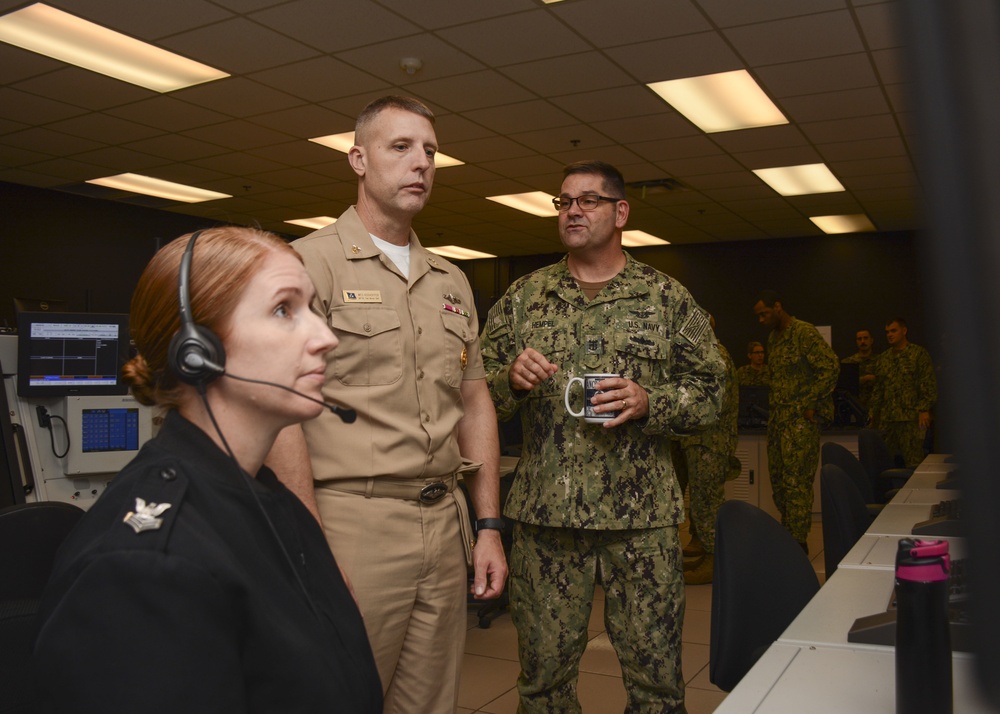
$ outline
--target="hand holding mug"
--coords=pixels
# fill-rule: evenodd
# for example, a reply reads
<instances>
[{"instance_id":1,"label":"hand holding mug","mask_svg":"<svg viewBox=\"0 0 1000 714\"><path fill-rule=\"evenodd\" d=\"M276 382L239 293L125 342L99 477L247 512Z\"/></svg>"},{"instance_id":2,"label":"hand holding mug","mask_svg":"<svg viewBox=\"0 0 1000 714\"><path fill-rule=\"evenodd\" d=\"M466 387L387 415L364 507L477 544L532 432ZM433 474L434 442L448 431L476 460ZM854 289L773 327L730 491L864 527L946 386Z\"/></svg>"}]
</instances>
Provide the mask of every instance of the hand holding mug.
<instances>
[{"instance_id":1,"label":"hand holding mug","mask_svg":"<svg viewBox=\"0 0 1000 714\"><path fill-rule=\"evenodd\" d=\"M648 393L636 383L619 375L607 373L588 373L580 377L572 377L567 384L564 394L565 407L571 415L584 418L587 423L601 424L606 428L612 428L632 419L640 419L648 415ZM570 406L570 391L577 381L584 387L584 409L578 412Z\"/></svg>"}]
</instances>

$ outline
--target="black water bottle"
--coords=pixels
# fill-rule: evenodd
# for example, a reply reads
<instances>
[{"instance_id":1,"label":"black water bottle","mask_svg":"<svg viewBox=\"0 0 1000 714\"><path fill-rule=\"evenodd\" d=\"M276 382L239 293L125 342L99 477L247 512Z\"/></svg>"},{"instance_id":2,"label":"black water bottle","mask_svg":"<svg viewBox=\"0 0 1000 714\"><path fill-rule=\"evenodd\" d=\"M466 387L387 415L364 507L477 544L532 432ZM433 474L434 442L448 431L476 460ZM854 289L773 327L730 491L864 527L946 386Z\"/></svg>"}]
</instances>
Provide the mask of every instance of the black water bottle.
<instances>
[{"instance_id":1,"label":"black water bottle","mask_svg":"<svg viewBox=\"0 0 1000 714\"><path fill-rule=\"evenodd\" d=\"M952 665L948 611L948 581L950 566L947 541L924 541L905 538L900 540L897 553L895 578L897 611L895 647L896 689L896 714L953 714Z\"/></svg>"}]
</instances>

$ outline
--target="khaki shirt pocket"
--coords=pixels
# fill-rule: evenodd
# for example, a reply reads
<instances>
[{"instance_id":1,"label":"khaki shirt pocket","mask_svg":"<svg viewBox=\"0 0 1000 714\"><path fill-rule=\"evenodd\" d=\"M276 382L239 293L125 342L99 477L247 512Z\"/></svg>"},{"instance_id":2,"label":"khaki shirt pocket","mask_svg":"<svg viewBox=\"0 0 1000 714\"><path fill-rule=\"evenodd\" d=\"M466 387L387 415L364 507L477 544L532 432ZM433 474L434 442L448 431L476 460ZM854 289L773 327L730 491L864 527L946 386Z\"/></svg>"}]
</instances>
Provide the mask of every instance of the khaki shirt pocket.
<instances>
[{"instance_id":1,"label":"khaki shirt pocket","mask_svg":"<svg viewBox=\"0 0 1000 714\"><path fill-rule=\"evenodd\" d=\"M331 353L331 361L334 376L344 385L355 386L386 385L399 381L402 375L401 321L397 312L393 308L370 306L334 307L329 314L329 323L340 343Z\"/></svg>"},{"instance_id":2,"label":"khaki shirt pocket","mask_svg":"<svg viewBox=\"0 0 1000 714\"><path fill-rule=\"evenodd\" d=\"M465 317L448 312L441 312L441 318L444 329L444 342L441 353L444 361L444 367L443 371L447 385L456 388L460 387L464 370L463 363L467 364L469 353L468 346L478 337L469 324L469 320Z\"/></svg>"}]
</instances>

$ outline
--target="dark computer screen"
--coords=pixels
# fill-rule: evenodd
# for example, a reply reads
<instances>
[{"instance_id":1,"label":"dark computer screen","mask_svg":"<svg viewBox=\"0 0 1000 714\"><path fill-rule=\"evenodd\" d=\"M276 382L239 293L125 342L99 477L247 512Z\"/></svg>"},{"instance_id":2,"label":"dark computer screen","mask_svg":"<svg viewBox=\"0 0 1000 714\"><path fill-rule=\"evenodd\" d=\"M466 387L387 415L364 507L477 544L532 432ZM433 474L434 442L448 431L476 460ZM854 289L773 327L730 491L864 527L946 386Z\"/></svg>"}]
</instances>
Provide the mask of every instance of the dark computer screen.
<instances>
[{"instance_id":1,"label":"dark computer screen","mask_svg":"<svg viewBox=\"0 0 1000 714\"><path fill-rule=\"evenodd\" d=\"M128 356L128 316L124 314L24 312L18 314L18 359L17 392L20 397L54 397L127 394L128 389L121 377L121 369Z\"/></svg>"},{"instance_id":2,"label":"dark computer screen","mask_svg":"<svg viewBox=\"0 0 1000 714\"><path fill-rule=\"evenodd\" d=\"M769 387L757 385L739 385L738 426L742 428L766 428L769 412Z\"/></svg>"},{"instance_id":3,"label":"dark computer screen","mask_svg":"<svg viewBox=\"0 0 1000 714\"><path fill-rule=\"evenodd\" d=\"M836 389L845 391L855 396L858 396L860 383L860 365L855 363L841 363Z\"/></svg>"}]
</instances>

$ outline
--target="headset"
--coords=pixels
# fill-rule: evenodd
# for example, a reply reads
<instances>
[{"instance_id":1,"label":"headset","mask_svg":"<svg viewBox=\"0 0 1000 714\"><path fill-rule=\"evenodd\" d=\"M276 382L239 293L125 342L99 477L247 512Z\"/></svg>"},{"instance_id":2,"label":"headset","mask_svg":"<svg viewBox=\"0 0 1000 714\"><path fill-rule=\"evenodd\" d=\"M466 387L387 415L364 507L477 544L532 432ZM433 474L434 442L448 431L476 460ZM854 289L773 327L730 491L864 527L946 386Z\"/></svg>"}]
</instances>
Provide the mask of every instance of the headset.
<instances>
[{"instance_id":1,"label":"headset","mask_svg":"<svg viewBox=\"0 0 1000 714\"><path fill-rule=\"evenodd\" d=\"M223 374L226 356L222 342L213 331L194 322L191 309L190 292L190 274L195 242L203 231L199 230L192 235L184 251L179 269L178 292L180 328L170 342L167 357L168 365L177 378L183 382L202 388L210 382Z\"/></svg>"},{"instance_id":2,"label":"headset","mask_svg":"<svg viewBox=\"0 0 1000 714\"><path fill-rule=\"evenodd\" d=\"M282 384L238 376L225 370L225 349L219 337L211 330L194 322L191 308L190 291L190 277L195 241L203 231L199 230L192 235L182 256L178 280L178 293L180 328L171 340L167 356L168 366L180 381L196 386L202 393L207 384L220 376L224 376L240 381L275 387L321 405L337 416L345 423L353 423L356 418L355 410L317 399Z\"/></svg>"}]
</instances>

